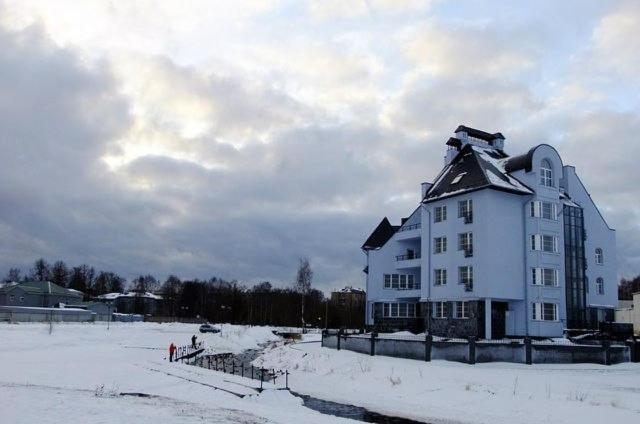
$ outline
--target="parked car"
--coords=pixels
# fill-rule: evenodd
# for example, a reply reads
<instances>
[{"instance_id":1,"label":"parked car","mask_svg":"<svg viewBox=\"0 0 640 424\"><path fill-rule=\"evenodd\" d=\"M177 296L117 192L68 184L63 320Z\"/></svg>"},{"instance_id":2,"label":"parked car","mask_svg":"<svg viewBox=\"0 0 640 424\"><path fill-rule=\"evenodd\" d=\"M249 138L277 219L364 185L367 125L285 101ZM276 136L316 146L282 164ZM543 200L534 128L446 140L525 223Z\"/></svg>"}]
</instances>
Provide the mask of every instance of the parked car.
<instances>
[{"instance_id":1,"label":"parked car","mask_svg":"<svg viewBox=\"0 0 640 424\"><path fill-rule=\"evenodd\" d=\"M208 324L204 324L199 327L200 334L201 333L219 333L220 331L220 329L213 326L214 325Z\"/></svg>"}]
</instances>

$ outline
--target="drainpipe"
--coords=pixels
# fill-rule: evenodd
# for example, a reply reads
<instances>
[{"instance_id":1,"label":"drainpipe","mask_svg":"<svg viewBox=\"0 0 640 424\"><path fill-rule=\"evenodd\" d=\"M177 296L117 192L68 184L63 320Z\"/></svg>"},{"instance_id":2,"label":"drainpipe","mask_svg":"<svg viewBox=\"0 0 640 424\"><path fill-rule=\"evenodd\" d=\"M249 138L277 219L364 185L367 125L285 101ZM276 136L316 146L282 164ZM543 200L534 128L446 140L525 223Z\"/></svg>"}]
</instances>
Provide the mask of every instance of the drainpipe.
<instances>
[{"instance_id":1,"label":"drainpipe","mask_svg":"<svg viewBox=\"0 0 640 424\"><path fill-rule=\"evenodd\" d=\"M523 226L524 238L523 265L523 276L524 298L525 326L525 336L529 337L529 318L530 320L529 311L528 290L527 279L527 271L528 267L527 260L528 254L527 256L528 248L529 236L527 233L527 228L526 224L527 220L527 206L531 200L530 199L523 203Z\"/></svg>"},{"instance_id":2,"label":"drainpipe","mask_svg":"<svg viewBox=\"0 0 640 424\"><path fill-rule=\"evenodd\" d=\"M426 241L427 248L426 257L423 251L421 254L422 258L427 258L427 268L426 272L427 288L427 316L425 316L425 320L426 326L425 330L430 333L430 306L431 276L431 262L430 264L431 256L431 223L430 212L423 203L421 206L423 211L427 216L427 243Z\"/></svg>"}]
</instances>

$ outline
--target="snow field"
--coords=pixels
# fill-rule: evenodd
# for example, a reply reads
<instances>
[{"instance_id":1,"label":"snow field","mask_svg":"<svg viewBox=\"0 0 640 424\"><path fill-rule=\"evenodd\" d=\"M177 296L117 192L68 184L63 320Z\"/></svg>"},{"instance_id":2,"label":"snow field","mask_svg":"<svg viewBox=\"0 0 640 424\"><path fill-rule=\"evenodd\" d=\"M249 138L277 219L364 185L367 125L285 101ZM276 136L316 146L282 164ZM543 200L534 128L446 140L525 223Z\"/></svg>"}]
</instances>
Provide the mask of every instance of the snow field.
<instances>
[{"instance_id":1,"label":"snow field","mask_svg":"<svg viewBox=\"0 0 640 424\"><path fill-rule=\"evenodd\" d=\"M622 364L608 367L588 364L564 365L528 365L500 363L470 365L443 361L428 362L379 356L373 357L353 352L321 348L319 342L273 347L254 362L258 365L289 370L291 374L290 383L292 390L328 400L356 405L384 414L432 422L501 423L535 423L546 422L561 424L614 422L618 424L640 422L640 364Z\"/></svg>"},{"instance_id":2,"label":"snow field","mask_svg":"<svg viewBox=\"0 0 640 424\"><path fill-rule=\"evenodd\" d=\"M71 420L95 423L133 422L146 424L166 422L177 423L227 422L240 423L307 423L346 422L340 419L320 414L301 406L298 399L286 392L273 393L269 390L255 396L250 380L197 367L165 361L169 344L186 345L194 333L214 352L237 352L275 338L269 328L222 326L222 334L200 334L196 324L112 323L108 331L106 323L65 323L54 325L52 335L47 324L0 324L0 420L2 424L62 423ZM153 395L148 397L119 396L121 392L135 392ZM252 394L243 399L205 384L242 394Z\"/></svg>"}]
</instances>

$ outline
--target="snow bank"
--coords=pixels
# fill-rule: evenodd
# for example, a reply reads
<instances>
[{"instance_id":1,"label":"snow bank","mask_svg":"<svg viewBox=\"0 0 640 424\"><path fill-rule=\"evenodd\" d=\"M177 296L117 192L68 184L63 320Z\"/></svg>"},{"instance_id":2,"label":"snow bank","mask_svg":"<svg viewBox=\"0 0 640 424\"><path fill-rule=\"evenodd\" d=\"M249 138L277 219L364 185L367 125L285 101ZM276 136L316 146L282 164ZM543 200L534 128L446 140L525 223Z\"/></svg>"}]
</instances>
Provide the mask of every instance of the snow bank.
<instances>
[{"instance_id":1,"label":"snow bank","mask_svg":"<svg viewBox=\"0 0 640 424\"><path fill-rule=\"evenodd\" d=\"M589 364L559 365L528 365L500 363L470 365L443 361L429 362L359 354L354 352L321 348L318 342L305 344L281 345L268 350L254 362L267 368L285 369L290 371L289 384L292 390L326 400L357 405L383 414L430 422L455 422L505 424L551 422L555 424L598 424L602 422L629 423L640 422L640 390L640 364L622 364L609 367Z\"/></svg>"}]
</instances>

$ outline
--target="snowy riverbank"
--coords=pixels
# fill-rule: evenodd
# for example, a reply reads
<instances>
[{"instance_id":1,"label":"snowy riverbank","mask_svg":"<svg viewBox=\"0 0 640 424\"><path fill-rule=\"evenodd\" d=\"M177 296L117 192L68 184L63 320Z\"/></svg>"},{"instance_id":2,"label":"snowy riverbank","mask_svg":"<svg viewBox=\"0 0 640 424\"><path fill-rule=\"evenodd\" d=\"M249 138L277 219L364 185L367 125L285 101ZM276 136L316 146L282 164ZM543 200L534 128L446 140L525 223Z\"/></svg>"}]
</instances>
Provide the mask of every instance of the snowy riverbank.
<instances>
[{"instance_id":1,"label":"snowy riverbank","mask_svg":"<svg viewBox=\"0 0 640 424\"><path fill-rule=\"evenodd\" d=\"M377 356L373 357L352 352L321 348L319 342L275 347L266 352L259 361L263 366L289 370L292 374L290 387L295 391L328 400L357 405L384 414L434 422L444 421L451 422L504 424L549 422L556 424L581 424L609 422L618 424L640 422L640 364L623 364L612 366L588 365L525 365L502 363L469 365L443 361L426 362ZM308 336L308 341L319 336Z\"/></svg>"},{"instance_id":2,"label":"snowy riverbank","mask_svg":"<svg viewBox=\"0 0 640 424\"><path fill-rule=\"evenodd\" d=\"M283 391L275 392L268 391L257 397L250 388L244 387L242 378L164 360L169 343L186 344L194 333L214 352L239 352L275 338L270 329L262 327L223 326L222 334L200 334L194 324L112 323L108 331L105 324L67 324L54 324L52 335L47 324L0 324L0 421L7 424L58 423L70 420L95 423L134 422L142 424L224 422L262 423L266 422L287 423L303 422L308 423L345 422L304 408L300 400ZM122 392L151 394L148 398L120 396ZM249 396L242 398L210 387L211 385Z\"/></svg>"}]
</instances>

